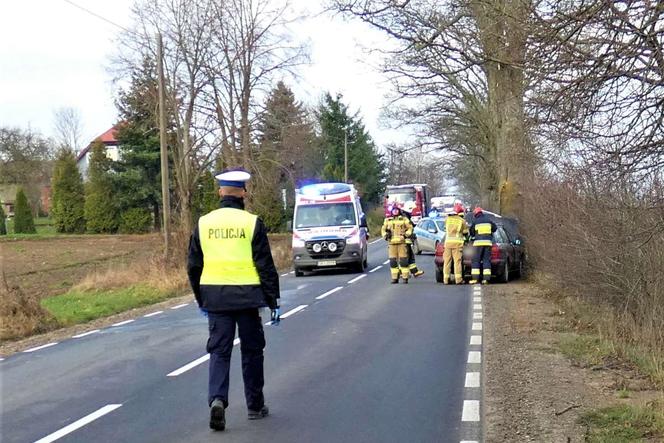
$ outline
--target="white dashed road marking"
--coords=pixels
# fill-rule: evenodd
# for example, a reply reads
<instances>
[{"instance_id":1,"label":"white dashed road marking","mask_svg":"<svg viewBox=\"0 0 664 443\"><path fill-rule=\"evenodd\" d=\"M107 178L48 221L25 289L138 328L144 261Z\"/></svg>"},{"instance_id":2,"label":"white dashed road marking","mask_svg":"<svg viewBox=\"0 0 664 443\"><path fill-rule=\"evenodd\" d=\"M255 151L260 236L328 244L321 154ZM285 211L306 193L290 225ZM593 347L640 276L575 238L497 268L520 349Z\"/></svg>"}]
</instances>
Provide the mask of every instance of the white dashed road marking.
<instances>
[{"instance_id":1,"label":"white dashed road marking","mask_svg":"<svg viewBox=\"0 0 664 443\"><path fill-rule=\"evenodd\" d=\"M480 413L479 415L480 407L480 402L477 400L464 400L463 406L462 419L463 422L469 422L467 421L478 422L480 419Z\"/></svg>"},{"instance_id":2,"label":"white dashed road marking","mask_svg":"<svg viewBox=\"0 0 664 443\"><path fill-rule=\"evenodd\" d=\"M481 297L474 297L473 300L474 303L481 303L482 299L481 301Z\"/></svg>"},{"instance_id":3,"label":"white dashed road marking","mask_svg":"<svg viewBox=\"0 0 664 443\"><path fill-rule=\"evenodd\" d=\"M109 404L86 416L53 433L35 442L36 443L49 443L57 440L92 422L105 415L117 409L123 405L121 404Z\"/></svg>"},{"instance_id":4,"label":"white dashed road marking","mask_svg":"<svg viewBox=\"0 0 664 443\"><path fill-rule=\"evenodd\" d=\"M482 329L482 323L478 322L474 322L472 325L472 330L475 331L481 331Z\"/></svg>"},{"instance_id":5,"label":"white dashed road marking","mask_svg":"<svg viewBox=\"0 0 664 443\"><path fill-rule=\"evenodd\" d=\"M468 363L473 363L477 364L481 363L481 352L477 351L470 351L468 354Z\"/></svg>"},{"instance_id":6,"label":"white dashed road marking","mask_svg":"<svg viewBox=\"0 0 664 443\"><path fill-rule=\"evenodd\" d=\"M378 265L380 266L377 266L368 272L372 273L377 271L382 268L382 265Z\"/></svg>"},{"instance_id":7,"label":"white dashed road marking","mask_svg":"<svg viewBox=\"0 0 664 443\"><path fill-rule=\"evenodd\" d=\"M171 307L170 309L174 310L179 309L185 307L189 305L189 303L184 303L186 304L182 304Z\"/></svg>"},{"instance_id":8,"label":"white dashed road marking","mask_svg":"<svg viewBox=\"0 0 664 443\"><path fill-rule=\"evenodd\" d=\"M283 319L287 318L308 307L308 305L299 305L299 306L291 310L280 316L281 319Z\"/></svg>"},{"instance_id":9,"label":"white dashed road marking","mask_svg":"<svg viewBox=\"0 0 664 443\"><path fill-rule=\"evenodd\" d=\"M476 311L481 311L482 309L482 305L480 304L474 304L473 309Z\"/></svg>"},{"instance_id":10,"label":"white dashed road marking","mask_svg":"<svg viewBox=\"0 0 664 443\"><path fill-rule=\"evenodd\" d=\"M280 275L282 276L280 277L285 277L289 275L289 273L285 273Z\"/></svg>"},{"instance_id":11,"label":"white dashed road marking","mask_svg":"<svg viewBox=\"0 0 664 443\"><path fill-rule=\"evenodd\" d=\"M481 312L477 312L473 314L473 319L476 320L481 320L483 318L483 314Z\"/></svg>"},{"instance_id":12,"label":"white dashed road marking","mask_svg":"<svg viewBox=\"0 0 664 443\"><path fill-rule=\"evenodd\" d=\"M344 288L341 286L339 286L316 297L316 300L321 300L334 293Z\"/></svg>"},{"instance_id":13,"label":"white dashed road marking","mask_svg":"<svg viewBox=\"0 0 664 443\"><path fill-rule=\"evenodd\" d=\"M136 320L133 319L129 320L123 321L110 325L113 327L122 326L131 323L135 321Z\"/></svg>"},{"instance_id":14,"label":"white dashed road marking","mask_svg":"<svg viewBox=\"0 0 664 443\"><path fill-rule=\"evenodd\" d=\"M470 339L470 345L481 345L482 343L482 336L480 335L472 335Z\"/></svg>"},{"instance_id":15,"label":"white dashed road marking","mask_svg":"<svg viewBox=\"0 0 664 443\"><path fill-rule=\"evenodd\" d=\"M385 265L389 264L389 259L385 261L381 264Z\"/></svg>"},{"instance_id":16,"label":"white dashed road marking","mask_svg":"<svg viewBox=\"0 0 664 443\"><path fill-rule=\"evenodd\" d=\"M54 346L58 344L58 342L54 342L31 348L27 349L21 352L28 353L34 352L36 351L50 347Z\"/></svg>"},{"instance_id":17,"label":"white dashed road marking","mask_svg":"<svg viewBox=\"0 0 664 443\"><path fill-rule=\"evenodd\" d=\"M173 377L178 376L205 362L209 360L210 356L211 355L207 354L203 356L176 370L171 372L172 373L167 374L167 377Z\"/></svg>"},{"instance_id":18,"label":"white dashed road marking","mask_svg":"<svg viewBox=\"0 0 664 443\"><path fill-rule=\"evenodd\" d=\"M368 275L366 274L362 274L348 281L348 284L351 284L356 282L366 277Z\"/></svg>"},{"instance_id":19,"label":"white dashed road marking","mask_svg":"<svg viewBox=\"0 0 664 443\"><path fill-rule=\"evenodd\" d=\"M478 372L467 372L466 374L465 385L466 388L479 388L480 386L480 373Z\"/></svg>"},{"instance_id":20,"label":"white dashed road marking","mask_svg":"<svg viewBox=\"0 0 664 443\"><path fill-rule=\"evenodd\" d=\"M143 317L147 318L158 315L164 312L162 311L155 311L157 312L150 313L143 316Z\"/></svg>"},{"instance_id":21,"label":"white dashed road marking","mask_svg":"<svg viewBox=\"0 0 664 443\"><path fill-rule=\"evenodd\" d=\"M95 330L90 331L72 336L72 338L80 338L91 335L100 331L99 329L95 329Z\"/></svg>"},{"instance_id":22,"label":"white dashed road marking","mask_svg":"<svg viewBox=\"0 0 664 443\"><path fill-rule=\"evenodd\" d=\"M369 243L370 245L373 244L374 244L381 241L381 239L376 239L378 240L375 240Z\"/></svg>"}]
</instances>

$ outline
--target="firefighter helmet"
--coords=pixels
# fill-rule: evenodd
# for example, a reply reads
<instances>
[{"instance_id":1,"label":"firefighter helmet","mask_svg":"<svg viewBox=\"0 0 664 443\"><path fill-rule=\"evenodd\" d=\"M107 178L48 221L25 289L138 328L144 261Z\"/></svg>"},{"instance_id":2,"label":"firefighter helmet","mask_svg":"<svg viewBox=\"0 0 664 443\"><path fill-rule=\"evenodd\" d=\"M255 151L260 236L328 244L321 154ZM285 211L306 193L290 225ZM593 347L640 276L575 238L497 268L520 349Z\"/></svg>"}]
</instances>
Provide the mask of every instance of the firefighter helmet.
<instances>
[{"instance_id":1,"label":"firefighter helmet","mask_svg":"<svg viewBox=\"0 0 664 443\"><path fill-rule=\"evenodd\" d=\"M474 210L473 212L475 216L476 216L482 213L483 211L481 207L477 206Z\"/></svg>"},{"instance_id":2,"label":"firefighter helmet","mask_svg":"<svg viewBox=\"0 0 664 443\"><path fill-rule=\"evenodd\" d=\"M465 210L462 204L458 202L454 204L454 213L458 214L461 213L465 212Z\"/></svg>"}]
</instances>

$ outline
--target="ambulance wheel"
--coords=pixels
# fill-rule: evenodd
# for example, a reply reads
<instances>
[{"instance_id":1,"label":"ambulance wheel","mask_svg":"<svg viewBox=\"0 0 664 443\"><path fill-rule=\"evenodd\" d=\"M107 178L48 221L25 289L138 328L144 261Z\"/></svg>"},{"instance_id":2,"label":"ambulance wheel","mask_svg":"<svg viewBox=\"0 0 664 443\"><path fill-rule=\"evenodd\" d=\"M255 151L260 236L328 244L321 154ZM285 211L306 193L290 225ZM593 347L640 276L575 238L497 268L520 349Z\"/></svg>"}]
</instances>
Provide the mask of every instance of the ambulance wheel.
<instances>
[{"instance_id":1,"label":"ambulance wheel","mask_svg":"<svg viewBox=\"0 0 664 443\"><path fill-rule=\"evenodd\" d=\"M361 260L354 266L354 270L355 272L364 273L364 272L366 268L366 262L365 260Z\"/></svg>"},{"instance_id":2,"label":"ambulance wheel","mask_svg":"<svg viewBox=\"0 0 664 443\"><path fill-rule=\"evenodd\" d=\"M436 267L435 270L435 276L436 282L441 283L443 283L443 274L439 267Z\"/></svg>"},{"instance_id":3,"label":"ambulance wheel","mask_svg":"<svg viewBox=\"0 0 664 443\"><path fill-rule=\"evenodd\" d=\"M296 267L294 271L295 273L295 277L300 277L304 276L304 271L301 270L297 268Z\"/></svg>"}]
</instances>

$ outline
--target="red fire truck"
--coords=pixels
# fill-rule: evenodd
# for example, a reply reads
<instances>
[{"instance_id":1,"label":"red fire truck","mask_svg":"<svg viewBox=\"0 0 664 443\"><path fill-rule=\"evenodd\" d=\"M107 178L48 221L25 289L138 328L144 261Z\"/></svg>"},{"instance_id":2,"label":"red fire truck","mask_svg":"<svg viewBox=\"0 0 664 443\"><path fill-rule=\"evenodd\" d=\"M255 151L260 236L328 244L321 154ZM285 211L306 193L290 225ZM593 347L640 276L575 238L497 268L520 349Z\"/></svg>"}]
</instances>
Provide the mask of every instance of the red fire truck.
<instances>
[{"instance_id":1,"label":"red fire truck","mask_svg":"<svg viewBox=\"0 0 664 443\"><path fill-rule=\"evenodd\" d=\"M405 184L403 185L391 185L386 187L386 194L384 204L385 215L389 217L389 207L396 203L406 210L411 209L412 222L417 223L423 217L427 216L429 209L428 203L429 201L427 186L426 184Z\"/></svg>"}]
</instances>

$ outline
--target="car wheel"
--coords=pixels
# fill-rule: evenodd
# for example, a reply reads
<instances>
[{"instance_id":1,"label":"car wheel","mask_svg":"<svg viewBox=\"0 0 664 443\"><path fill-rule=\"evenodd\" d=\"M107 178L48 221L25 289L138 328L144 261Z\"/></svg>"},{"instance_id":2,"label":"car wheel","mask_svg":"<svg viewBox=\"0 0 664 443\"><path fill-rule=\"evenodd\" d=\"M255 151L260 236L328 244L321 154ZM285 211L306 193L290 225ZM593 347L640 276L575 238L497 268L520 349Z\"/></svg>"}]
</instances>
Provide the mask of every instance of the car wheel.
<instances>
[{"instance_id":1,"label":"car wheel","mask_svg":"<svg viewBox=\"0 0 664 443\"><path fill-rule=\"evenodd\" d=\"M443 283L443 274L440 268L436 266L435 271L435 276L436 282L441 283Z\"/></svg>"},{"instance_id":2,"label":"car wheel","mask_svg":"<svg viewBox=\"0 0 664 443\"><path fill-rule=\"evenodd\" d=\"M300 277L304 276L304 271L301 270L297 268L295 268L295 277Z\"/></svg>"},{"instance_id":3,"label":"car wheel","mask_svg":"<svg viewBox=\"0 0 664 443\"><path fill-rule=\"evenodd\" d=\"M507 260L506 259L500 281L503 283L508 283L509 281L509 264Z\"/></svg>"},{"instance_id":4,"label":"car wheel","mask_svg":"<svg viewBox=\"0 0 664 443\"><path fill-rule=\"evenodd\" d=\"M523 278L525 274L524 271L523 259L522 258L519 260L518 269L516 272L518 278Z\"/></svg>"},{"instance_id":5,"label":"car wheel","mask_svg":"<svg viewBox=\"0 0 664 443\"><path fill-rule=\"evenodd\" d=\"M422 252L420 248L419 247L417 240L414 240L412 246L412 247L414 254L419 255L421 255Z\"/></svg>"}]
</instances>

